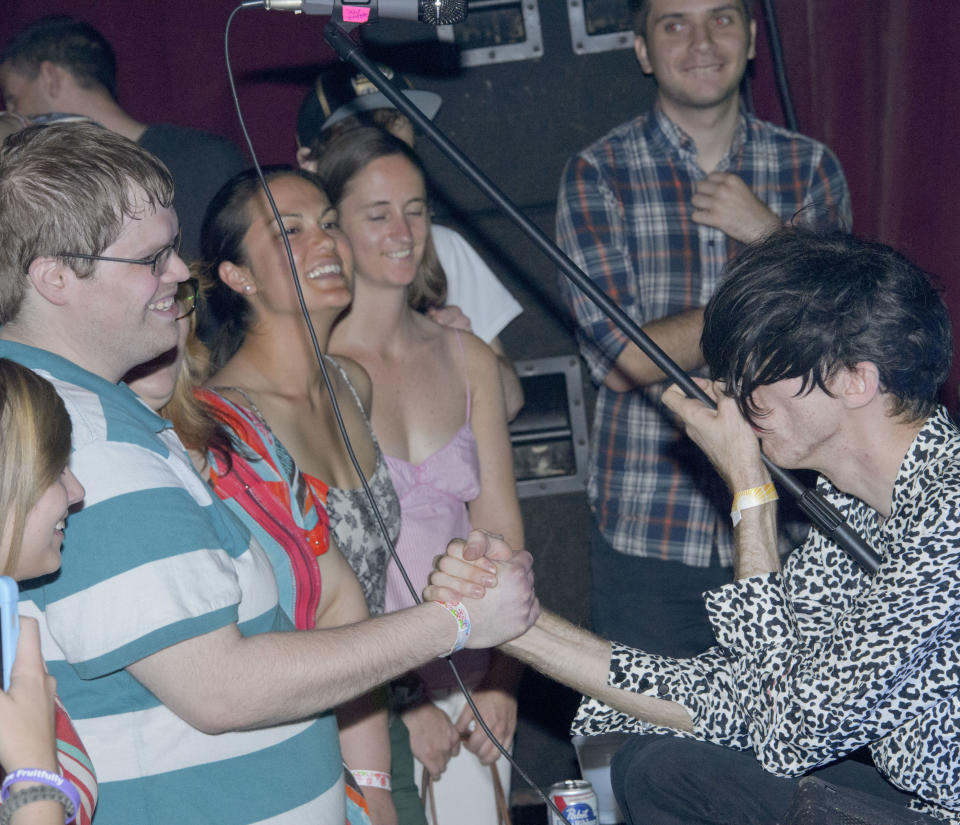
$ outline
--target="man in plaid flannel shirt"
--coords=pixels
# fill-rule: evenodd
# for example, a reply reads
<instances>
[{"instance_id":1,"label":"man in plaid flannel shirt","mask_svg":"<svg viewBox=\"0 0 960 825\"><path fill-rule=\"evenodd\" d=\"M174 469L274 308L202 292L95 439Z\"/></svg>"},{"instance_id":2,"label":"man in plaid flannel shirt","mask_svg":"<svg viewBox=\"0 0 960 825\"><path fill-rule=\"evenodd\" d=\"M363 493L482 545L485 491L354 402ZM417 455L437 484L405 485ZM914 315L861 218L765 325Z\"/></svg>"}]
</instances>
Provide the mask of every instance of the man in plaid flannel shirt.
<instances>
[{"instance_id":1,"label":"man in plaid flannel shirt","mask_svg":"<svg viewBox=\"0 0 960 825\"><path fill-rule=\"evenodd\" d=\"M635 52L643 70L658 82L654 110L618 127L568 162L560 187L557 216L557 240L566 253L686 371L703 365L699 344L703 307L717 286L723 265L740 249L789 221L849 228L850 198L838 160L820 143L759 120L742 110L739 83L753 54L756 26L749 0L643 0L635 10ZM560 290L575 320L579 345L598 391L591 442L588 492L596 523L591 541L592 621L595 632L654 652L681 656L697 654L713 642L700 593L731 580L730 497L716 473L660 406L663 373L575 287L563 281Z\"/></svg>"}]
</instances>

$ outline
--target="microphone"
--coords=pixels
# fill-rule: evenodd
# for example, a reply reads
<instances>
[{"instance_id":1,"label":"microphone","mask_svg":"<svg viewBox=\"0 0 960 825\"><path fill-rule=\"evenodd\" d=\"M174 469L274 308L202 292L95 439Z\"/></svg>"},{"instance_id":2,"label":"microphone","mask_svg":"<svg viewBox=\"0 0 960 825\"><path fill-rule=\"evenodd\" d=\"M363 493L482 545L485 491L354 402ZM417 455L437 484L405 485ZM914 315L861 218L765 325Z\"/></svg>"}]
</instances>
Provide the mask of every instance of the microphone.
<instances>
[{"instance_id":1,"label":"microphone","mask_svg":"<svg viewBox=\"0 0 960 825\"><path fill-rule=\"evenodd\" d=\"M269 10L283 10L314 15L328 15L341 22L352 23L376 22L380 18L417 21L431 25L450 25L463 22L467 15L467 0L263 0L262 5Z\"/></svg>"}]
</instances>

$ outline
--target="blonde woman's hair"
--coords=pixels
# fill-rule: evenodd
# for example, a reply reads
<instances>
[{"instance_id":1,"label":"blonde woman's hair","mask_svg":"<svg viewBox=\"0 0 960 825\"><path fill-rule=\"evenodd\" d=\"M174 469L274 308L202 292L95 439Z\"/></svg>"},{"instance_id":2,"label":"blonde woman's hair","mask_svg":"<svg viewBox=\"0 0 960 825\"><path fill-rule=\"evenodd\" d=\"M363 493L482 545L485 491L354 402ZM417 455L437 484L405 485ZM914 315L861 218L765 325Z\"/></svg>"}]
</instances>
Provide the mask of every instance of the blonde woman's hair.
<instances>
[{"instance_id":1,"label":"blonde woman's hair","mask_svg":"<svg viewBox=\"0 0 960 825\"><path fill-rule=\"evenodd\" d=\"M184 446L201 454L205 462L208 451L213 450L224 456L228 464L231 446L230 438L209 406L195 395L195 390L201 388L211 373L210 351L197 335L198 319L205 310L210 286L206 279L198 276L197 310L189 318L190 329L186 340L184 357L176 381L173 395L159 413L173 423L174 429ZM190 271L195 277L200 275L200 267L194 264Z\"/></svg>"},{"instance_id":2,"label":"blonde woman's hair","mask_svg":"<svg viewBox=\"0 0 960 825\"><path fill-rule=\"evenodd\" d=\"M62 401L50 383L16 362L0 358L0 513L4 514L3 539L9 538L9 552L0 572L9 576L16 569L28 514L44 493L57 479L67 465L71 450L71 422Z\"/></svg>"}]
</instances>

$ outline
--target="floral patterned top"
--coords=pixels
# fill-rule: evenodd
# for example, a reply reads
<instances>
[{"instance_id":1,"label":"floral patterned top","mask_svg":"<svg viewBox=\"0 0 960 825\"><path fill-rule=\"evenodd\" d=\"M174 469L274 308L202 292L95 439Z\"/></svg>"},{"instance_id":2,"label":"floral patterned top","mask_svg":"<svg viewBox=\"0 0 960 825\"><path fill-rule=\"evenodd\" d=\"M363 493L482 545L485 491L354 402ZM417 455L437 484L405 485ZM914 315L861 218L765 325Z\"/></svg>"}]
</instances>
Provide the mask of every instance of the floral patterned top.
<instances>
[{"instance_id":1,"label":"floral patterned top","mask_svg":"<svg viewBox=\"0 0 960 825\"><path fill-rule=\"evenodd\" d=\"M356 391L347 374L336 360L328 356L327 360L336 367L350 389L358 408L363 413L376 453L375 470L367 481L390 537L390 547L384 539L362 485L351 488L327 487L326 504L332 532L339 548L357 576L363 590L371 615L383 614L387 567L390 560L390 548L395 545L400 531L400 504L387 464Z\"/></svg>"},{"instance_id":2,"label":"floral patterned top","mask_svg":"<svg viewBox=\"0 0 960 825\"><path fill-rule=\"evenodd\" d=\"M294 622L297 629L314 628L322 583L316 558L329 550L329 520L325 506L325 490L309 483L257 411L235 404L211 389L196 389L197 395L230 431L236 447L229 457L210 452L208 456L211 484L218 495L255 535L268 556L276 578L281 606Z\"/></svg>"}]
</instances>

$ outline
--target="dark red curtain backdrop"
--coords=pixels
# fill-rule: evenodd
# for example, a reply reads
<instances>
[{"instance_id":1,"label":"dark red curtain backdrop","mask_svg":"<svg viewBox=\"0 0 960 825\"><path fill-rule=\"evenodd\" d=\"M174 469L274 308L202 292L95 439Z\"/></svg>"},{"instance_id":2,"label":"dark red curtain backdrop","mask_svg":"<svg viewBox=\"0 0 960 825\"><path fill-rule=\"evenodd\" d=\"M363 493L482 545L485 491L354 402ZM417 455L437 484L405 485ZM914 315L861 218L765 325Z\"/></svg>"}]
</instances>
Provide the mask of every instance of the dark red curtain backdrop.
<instances>
[{"instance_id":1,"label":"dark red curtain backdrop","mask_svg":"<svg viewBox=\"0 0 960 825\"><path fill-rule=\"evenodd\" d=\"M776 7L799 129L831 145L843 164L852 193L855 233L893 246L940 278L955 329L954 367L942 398L954 411L957 407L957 389L960 382L960 215L960 165L954 141L960 136L960 97L953 68L960 35L960 3L953 0L778 0ZM757 111L764 117L782 123L764 36L754 90Z\"/></svg>"},{"instance_id":2,"label":"dark red curtain backdrop","mask_svg":"<svg viewBox=\"0 0 960 825\"><path fill-rule=\"evenodd\" d=\"M214 131L232 138L245 150L225 71L224 30L229 16L239 3L229 0L0 0L0 42L5 43L15 32L36 19L53 14L69 14L94 24L114 46L119 64L119 99L125 110L143 122L171 122ZM248 126L261 163L294 162L294 123L300 103L320 68L337 60L321 36L326 17L249 9L237 12L230 31L231 60Z\"/></svg>"},{"instance_id":3,"label":"dark red curtain backdrop","mask_svg":"<svg viewBox=\"0 0 960 825\"><path fill-rule=\"evenodd\" d=\"M943 0L778 0L776 7L800 130L829 143L842 161L852 190L856 233L894 245L941 278L956 327L960 331L960 227L955 226L960 209L960 177L954 141L960 136L960 98L955 87L955 52L960 39L960 1ZM224 73L223 30L234 0L86 0L2 0L0 42L27 23L49 13L70 13L94 23L114 43L121 68L120 99L127 111L145 121L171 121L220 132L242 142ZM293 124L299 103L319 67L335 59L320 35L324 20L248 9L236 15L232 39L233 62L253 141L263 161L288 163L293 157ZM753 95L759 115L783 123L762 25ZM954 369L943 397L955 410L960 363Z\"/></svg>"}]
</instances>

